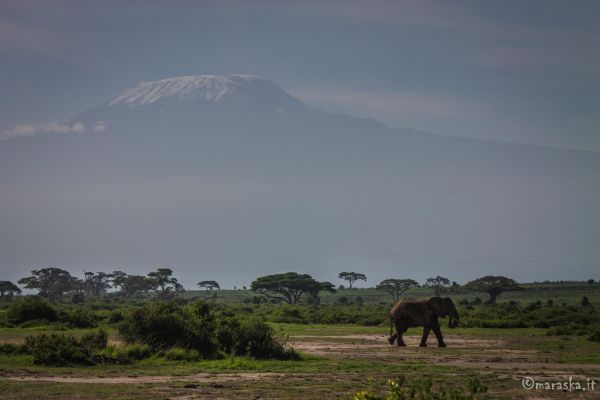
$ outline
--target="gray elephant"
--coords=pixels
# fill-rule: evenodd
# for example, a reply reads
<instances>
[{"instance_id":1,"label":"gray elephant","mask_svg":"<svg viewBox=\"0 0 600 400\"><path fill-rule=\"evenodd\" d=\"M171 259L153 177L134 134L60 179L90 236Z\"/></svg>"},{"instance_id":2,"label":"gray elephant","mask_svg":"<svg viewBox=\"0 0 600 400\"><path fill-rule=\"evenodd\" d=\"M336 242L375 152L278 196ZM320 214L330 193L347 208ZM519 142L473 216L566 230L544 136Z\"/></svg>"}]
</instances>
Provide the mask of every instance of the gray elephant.
<instances>
[{"instance_id":1,"label":"gray elephant","mask_svg":"<svg viewBox=\"0 0 600 400\"><path fill-rule=\"evenodd\" d=\"M397 339L399 346L406 346L402 338L402 334L410 327L423 326L423 332L420 347L427 347L426 342L430 331L432 330L436 336L439 347L446 347L443 338L438 320L438 317L444 317L449 316L449 327L454 328L458 325L459 319L459 315L451 299L449 298L433 297L428 300L401 300L390 310L390 333L389 342L392 346ZM397 332L393 334L393 323Z\"/></svg>"}]
</instances>

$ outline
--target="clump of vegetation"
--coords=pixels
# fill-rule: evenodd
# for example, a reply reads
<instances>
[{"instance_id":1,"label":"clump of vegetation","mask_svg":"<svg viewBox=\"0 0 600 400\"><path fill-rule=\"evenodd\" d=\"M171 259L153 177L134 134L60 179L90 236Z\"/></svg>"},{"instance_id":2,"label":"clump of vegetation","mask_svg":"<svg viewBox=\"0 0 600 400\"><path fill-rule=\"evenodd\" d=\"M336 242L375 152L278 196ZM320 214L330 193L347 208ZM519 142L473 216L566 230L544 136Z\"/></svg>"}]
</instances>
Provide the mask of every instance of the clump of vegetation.
<instances>
[{"instance_id":1,"label":"clump of vegetation","mask_svg":"<svg viewBox=\"0 0 600 400\"><path fill-rule=\"evenodd\" d=\"M443 386L434 386L431 379L412 382L408 382L404 376L399 376L397 379L388 381L388 393L384 395L379 395L364 391L357 392L354 396L354 400L406 400L410 399L421 400L469 400L484 399L488 388L480 382L477 378L471 378L466 386L455 386L451 387Z\"/></svg>"},{"instance_id":2,"label":"clump of vegetation","mask_svg":"<svg viewBox=\"0 0 600 400\"><path fill-rule=\"evenodd\" d=\"M600 342L600 328L599 328L595 330L588 336L588 340L596 342Z\"/></svg>"},{"instance_id":3,"label":"clump of vegetation","mask_svg":"<svg viewBox=\"0 0 600 400\"><path fill-rule=\"evenodd\" d=\"M70 335L47 334L43 334L27 337L22 351L32 355L34 364L38 364L52 366L62 366L74 364L83 365L89 365L94 364L93 356L94 352L101 350L106 347L108 334L105 331L101 330L96 333L89 333L85 335L80 339Z\"/></svg>"},{"instance_id":4,"label":"clump of vegetation","mask_svg":"<svg viewBox=\"0 0 600 400\"><path fill-rule=\"evenodd\" d=\"M241 319L234 313L217 313L212 310L210 305L205 302L199 301L190 305L180 306L174 303L158 303L148 304L134 310L127 315L119 327L119 332L128 344L141 343L147 345L155 351L179 348L196 353L203 358L216 358L222 353L260 358L290 359L298 357L293 351L285 349L285 342L276 336L271 327L262 321L255 318L247 319ZM174 353L165 353L173 357L178 353L176 349Z\"/></svg>"},{"instance_id":5,"label":"clump of vegetation","mask_svg":"<svg viewBox=\"0 0 600 400\"><path fill-rule=\"evenodd\" d=\"M14 324L20 324L29 321L41 321L46 323L55 321L58 319L58 315L55 309L46 301L34 296L28 296L13 301L7 311L7 321Z\"/></svg>"},{"instance_id":6,"label":"clump of vegetation","mask_svg":"<svg viewBox=\"0 0 600 400\"><path fill-rule=\"evenodd\" d=\"M151 357L153 353L153 349L147 345L139 343L135 343L131 344L118 346L114 345L110 345L95 354L95 358L103 362L110 363L127 364L136 361L142 360Z\"/></svg>"},{"instance_id":7,"label":"clump of vegetation","mask_svg":"<svg viewBox=\"0 0 600 400\"><path fill-rule=\"evenodd\" d=\"M78 328L92 328L97 326L97 320L95 314L90 310L86 308L75 308L66 315L66 321L71 327Z\"/></svg>"}]
</instances>

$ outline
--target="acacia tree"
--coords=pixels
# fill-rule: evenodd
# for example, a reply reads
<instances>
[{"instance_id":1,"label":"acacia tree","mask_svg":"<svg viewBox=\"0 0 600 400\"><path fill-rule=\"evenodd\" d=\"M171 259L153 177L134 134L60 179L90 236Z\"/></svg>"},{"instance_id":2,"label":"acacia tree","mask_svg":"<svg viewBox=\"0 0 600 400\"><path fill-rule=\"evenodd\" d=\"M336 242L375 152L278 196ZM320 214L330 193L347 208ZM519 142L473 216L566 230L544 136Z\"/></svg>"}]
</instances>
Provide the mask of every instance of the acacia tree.
<instances>
[{"instance_id":1,"label":"acacia tree","mask_svg":"<svg viewBox=\"0 0 600 400\"><path fill-rule=\"evenodd\" d=\"M300 274L293 272L269 275L260 277L251 283L251 290L271 298L285 301L289 304L296 304L304 294L317 293L323 289L322 284L314 279L310 275L304 274Z\"/></svg>"},{"instance_id":2,"label":"acacia tree","mask_svg":"<svg viewBox=\"0 0 600 400\"><path fill-rule=\"evenodd\" d=\"M497 297L503 292L508 291L522 290L522 287L515 281L513 279L502 276L486 276L473 280L465 285L466 289L486 292L489 296L489 303L495 303Z\"/></svg>"},{"instance_id":3,"label":"acacia tree","mask_svg":"<svg viewBox=\"0 0 600 400\"><path fill-rule=\"evenodd\" d=\"M140 275L129 275L121 271L115 271L109 275L112 277L112 286L120 289L121 293L124 297L131 297L148 291L154 288L155 282L150 278Z\"/></svg>"},{"instance_id":4,"label":"acacia tree","mask_svg":"<svg viewBox=\"0 0 600 400\"><path fill-rule=\"evenodd\" d=\"M438 275L433 278L428 278L424 286L432 289L434 293L434 296L440 296L447 293L451 285L451 281L447 278Z\"/></svg>"},{"instance_id":5,"label":"acacia tree","mask_svg":"<svg viewBox=\"0 0 600 400\"><path fill-rule=\"evenodd\" d=\"M214 289L220 290L220 286L217 281L211 280L204 280L206 281L201 281L197 284L200 288L204 288L210 291L211 291Z\"/></svg>"},{"instance_id":6,"label":"acacia tree","mask_svg":"<svg viewBox=\"0 0 600 400\"><path fill-rule=\"evenodd\" d=\"M103 272L93 273L95 272L88 272L84 271L84 276L83 287L86 294L93 296L99 296L106 293L106 290L111 287L110 278L111 280L111 275Z\"/></svg>"},{"instance_id":7,"label":"acacia tree","mask_svg":"<svg viewBox=\"0 0 600 400\"><path fill-rule=\"evenodd\" d=\"M398 300L401 294L412 287L417 287L419 283L411 279L385 279L379 283L376 287L376 289L387 291L393 297L394 301Z\"/></svg>"},{"instance_id":8,"label":"acacia tree","mask_svg":"<svg viewBox=\"0 0 600 400\"><path fill-rule=\"evenodd\" d=\"M81 289L81 280L71 276L69 272L58 268L44 268L31 271L32 276L20 279L18 283L29 289L36 289L41 297L56 299L63 297L66 293L75 291L76 292Z\"/></svg>"},{"instance_id":9,"label":"acacia tree","mask_svg":"<svg viewBox=\"0 0 600 400\"><path fill-rule=\"evenodd\" d=\"M326 291L332 293L336 293L336 291L335 287L332 283L328 282L320 282L320 287L314 288L317 289L308 293L310 297L309 298L311 303L315 305L319 305L320 303L320 298L319 293L322 291Z\"/></svg>"},{"instance_id":10,"label":"acacia tree","mask_svg":"<svg viewBox=\"0 0 600 400\"><path fill-rule=\"evenodd\" d=\"M13 297L13 296L21 293L21 291L19 287L18 287L13 283L9 281L0 281L0 301L9 298Z\"/></svg>"},{"instance_id":11,"label":"acacia tree","mask_svg":"<svg viewBox=\"0 0 600 400\"><path fill-rule=\"evenodd\" d=\"M111 280L112 286L115 288L119 288L122 294L125 294L125 290L124 286L128 276L129 275L122 271L113 271L109 276Z\"/></svg>"},{"instance_id":12,"label":"acacia tree","mask_svg":"<svg viewBox=\"0 0 600 400\"><path fill-rule=\"evenodd\" d=\"M365 274L354 272L340 272L338 276L339 278L340 279L348 281L349 289L352 289L353 283L359 280L361 280L366 281L367 279Z\"/></svg>"},{"instance_id":13,"label":"acacia tree","mask_svg":"<svg viewBox=\"0 0 600 400\"><path fill-rule=\"evenodd\" d=\"M148 277L152 284L152 289L159 293L165 293L169 291L174 290L178 287L178 283L176 278L172 277L173 271L169 268L158 268L157 270L152 272L148 273Z\"/></svg>"}]
</instances>

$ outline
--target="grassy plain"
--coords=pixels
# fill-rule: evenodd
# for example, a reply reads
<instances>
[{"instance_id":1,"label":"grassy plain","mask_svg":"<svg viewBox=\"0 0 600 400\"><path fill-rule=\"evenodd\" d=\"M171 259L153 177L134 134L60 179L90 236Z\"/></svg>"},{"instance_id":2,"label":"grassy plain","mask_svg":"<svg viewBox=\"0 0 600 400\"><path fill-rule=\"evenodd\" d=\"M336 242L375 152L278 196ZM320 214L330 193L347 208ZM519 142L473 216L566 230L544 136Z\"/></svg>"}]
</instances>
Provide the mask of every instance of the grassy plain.
<instances>
[{"instance_id":1,"label":"grassy plain","mask_svg":"<svg viewBox=\"0 0 600 400\"><path fill-rule=\"evenodd\" d=\"M350 324L307 324L271 323L275 330L287 336L289 345L303 355L300 361L259 360L242 357L228 357L220 360L170 361L157 355L128 365L108 364L85 366L50 367L33 364L31 356L0 354L0 399L312 399L351 399L354 393L366 388L378 393L384 389L387 381L401 374L412 382L431 378L436 386L464 385L474 376L487 386L489 399L600 399L600 389L574 392L558 390L525 390L522 385L522 378L531 377L541 383L566 381L570 378L583 384L590 378L600 383L600 343L575 335L549 335L546 328L458 328L452 330L442 327L448 348L438 348L434 337L429 338L429 348L418 348L421 329L410 329L405 337L408 346L402 349L387 343L388 325L362 326ZM523 304L551 300L576 305L586 295L594 305L600 303L600 291L582 286L569 287L531 287L524 291L502 294L501 302L517 301ZM353 299L359 295L366 304L390 303L389 299L380 292L370 289L342 291L322 301L330 306L336 304L342 295ZM53 332L51 327L15 328L0 328L0 343L22 343L28 335ZM243 302L243 295L250 299L254 294L240 291L220 291L218 301L226 303ZM63 329L55 332L79 336L97 329ZM113 325L107 325L110 343L119 343L120 339ZM483 294L454 294L455 301L460 301L460 297L485 299ZM408 295L417 296L428 294L417 292ZM205 294L187 293L192 297Z\"/></svg>"}]
</instances>

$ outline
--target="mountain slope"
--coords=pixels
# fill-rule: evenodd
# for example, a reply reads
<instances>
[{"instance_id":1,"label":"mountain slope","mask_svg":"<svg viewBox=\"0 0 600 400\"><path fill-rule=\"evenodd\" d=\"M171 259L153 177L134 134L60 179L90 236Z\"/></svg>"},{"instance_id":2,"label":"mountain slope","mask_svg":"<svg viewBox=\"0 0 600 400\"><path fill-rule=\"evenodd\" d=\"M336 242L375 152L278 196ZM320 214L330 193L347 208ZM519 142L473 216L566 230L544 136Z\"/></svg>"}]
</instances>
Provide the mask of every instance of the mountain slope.
<instances>
[{"instance_id":1,"label":"mountain slope","mask_svg":"<svg viewBox=\"0 0 600 400\"><path fill-rule=\"evenodd\" d=\"M387 127L377 121L313 110L265 79L238 75L185 77L140 84L108 102L71 118L87 127L83 133L43 134L0 142L0 268L8 274L15 267L48 265L108 270L116 266L141 272L160 265L172 265L189 287L203 275L241 287L259 274L297 269L331 280L344 268L366 271L371 282L390 277L426 278L438 274L460 281L487 274L504 274L527 280L590 278L595 273L600 255L600 154L527 145L452 138Z\"/></svg>"}]
</instances>

